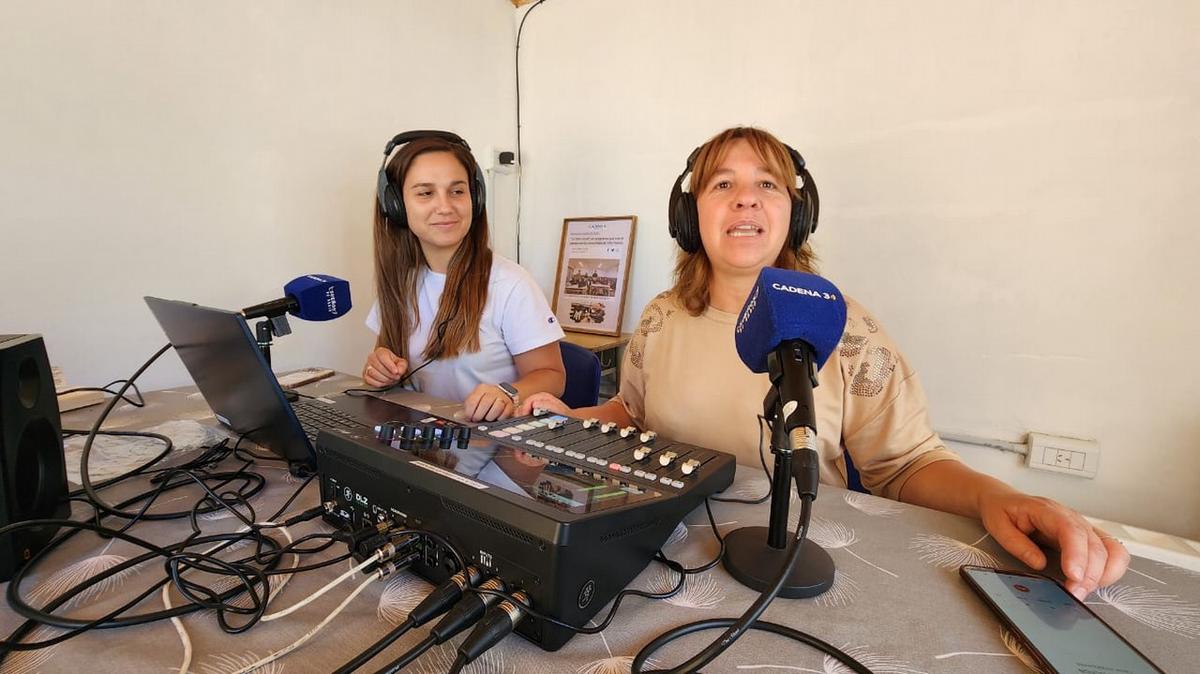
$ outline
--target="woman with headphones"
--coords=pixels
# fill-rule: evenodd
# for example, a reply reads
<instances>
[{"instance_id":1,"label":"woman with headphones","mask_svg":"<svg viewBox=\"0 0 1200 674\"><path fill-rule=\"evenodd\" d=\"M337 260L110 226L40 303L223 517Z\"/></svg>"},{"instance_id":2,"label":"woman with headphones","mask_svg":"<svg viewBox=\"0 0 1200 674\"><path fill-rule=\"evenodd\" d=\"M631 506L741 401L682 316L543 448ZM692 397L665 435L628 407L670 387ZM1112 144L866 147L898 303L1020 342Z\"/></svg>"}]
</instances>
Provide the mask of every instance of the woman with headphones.
<instances>
[{"instance_id":1,"label":"woman with headphones","mask_svg":"<svg viewBox=\"0 0 1200 674\"><path fill-rule=\"evenodd\" d=\"M754 374L741 362L735 347L735 323L762 269L769 266L815 274L815 258L806 237L816 228L819 204L816 188L800 154L763 130L739 127L723 131L694 151L671 193L669 208L670 232L680 246L673 288L651 300L627 349L618 395L600 406L571 411L547 393L528 398L519 413L528 413L535 407L651 429L675 440L728 451L746 466L759 464L759 429L746 421L762 414L762 402L771 385L766 374ZM1000 545L1033 568L1044 568L1046 557L1031 536L1060 549L1068 588L1082 598L1098 586L1110 584L1122 575L1130 558L1117 540L1092 527L1081 515L1051 500L1027 495L966 466L944 446L929 422L926 399L913 369L876 319L858 302L846 296L847 320L840 344L821 369L814 395L822 480L846 487L849 476L845 456L848 452L864 486L874 494L979 519ZM688 191L682 185L690 172Z\"/></svg>"},{"instance_id":2,"label":"woman with headphones","mask_svg":"<svg viewBox=\"0 0 1200 674\"><path fill-rule=\"evenodd\" d=\"M365 322L378 336L376 347L369 355L361 377L368 386L383 388L413 380L419 390L441 398L464 401L464 411L472 421L510 417L523 397L536 393L561 395L566 377L558 342L564 335L540 289L524 269L490 250L483 176L464 139L446 131L413 131L400 134L388 143L378 179L374 224L375 269L378 300Z\"/></svg>"}]
</instances>

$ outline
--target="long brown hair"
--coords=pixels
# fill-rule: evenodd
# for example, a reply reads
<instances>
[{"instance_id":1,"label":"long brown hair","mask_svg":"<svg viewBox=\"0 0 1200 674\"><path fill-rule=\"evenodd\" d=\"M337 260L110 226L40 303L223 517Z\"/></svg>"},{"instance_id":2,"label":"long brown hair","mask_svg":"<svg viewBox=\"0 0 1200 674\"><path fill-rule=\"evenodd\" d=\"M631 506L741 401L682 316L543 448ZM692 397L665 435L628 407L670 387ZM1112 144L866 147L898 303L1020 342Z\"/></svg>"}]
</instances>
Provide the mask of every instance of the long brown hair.
<instances>
[{"instance_id":1,"label":"long brown hair","mask_svg":"<svg viewBox=\"0 0 1200 674\"><path fill-rule=\"evenodd\" d=\"M401 228L389 222L376 199L374 210L374 260L377 294L380 312L380 343L408 360L408 338L422 321L432 319L429 339L422 355L424 359L447 358L480 350L479 326L486 301L492 263L486 209L477 204L479 215L473 218L469 230L450 260L446 281L435 317L419 316L417 297L421 269L428 266L419 240L409 227ZM385 169L392 184L402 189L406 175L416 157L425 153L444 152L451 153L464 168L471 183L476 181L478 174L474 158L466 147L437 138L421 138L405 144L388 163ZM472 199L483 190L472 190Z\"/></svg>"},{"instance_id":2,"label":"long brown hair","mask_svg":"<svg viewBox=\"0 0 1200 674\"><path fill-rule=\"evenodd\" d=\"M794 166L785 145L769 132L751 127L732 127L721 132L702 145L693 163L689 183L689 192L696 193L719 168L735 141L744 140L764 163L771 175L788 188L794 199L799 197ZM675 268L675 281L672 292L690 315L699 316L709 305L709 283L712 272L711 263L702 245L695 253L679 250ZM797 252L787 242L771 266L785 269L815 273L817 259L807 240Z\"/></svg>"}]
</instances>

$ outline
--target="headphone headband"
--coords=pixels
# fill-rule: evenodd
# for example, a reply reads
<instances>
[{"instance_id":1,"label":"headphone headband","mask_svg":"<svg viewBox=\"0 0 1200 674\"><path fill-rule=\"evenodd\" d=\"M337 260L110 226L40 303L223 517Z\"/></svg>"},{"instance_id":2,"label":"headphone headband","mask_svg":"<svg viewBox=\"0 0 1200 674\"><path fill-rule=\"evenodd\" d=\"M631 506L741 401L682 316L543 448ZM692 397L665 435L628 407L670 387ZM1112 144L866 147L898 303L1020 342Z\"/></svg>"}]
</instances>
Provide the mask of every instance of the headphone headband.
<instances>
[{"instance_id":1,"label":"headphone headband","mask_svg":"<svg viewBox=\"0 0 1200 674\"><path fill-rule=\"evenodd\" d=\"M377 198L385 218L395 226L404 229L408 227L407 215L402 196L402 186L395 185L387 174L387 163L393 152L398 147L417 140L429 138L442 140L462 147L471 155L471 150L469 145L463 138L452 132L441 130L411 130L396 135L385 146L383 161L378 172L377 183ZM472 203L472 224L484 211L486 201L485 180L478 163L470 156L474 171L469 180Z\"/></svg>"},{"instance_id":2,"label":"headphone headband","mask_svg":"<svg viewBox=\"0 0 1200 674\"><path fill-rule=\"evenodd\" d=\"M685 252L692 253L701 249L702 243L699 231L699 217L695 194L691 190L693 186L689 185L689 191L683 191L683 181L692 172L695 162L704 145L694 148L688 156L685 167L674 182L669 198L668 211L669 233ZM807 169L803 156L789 145L783 144L792 162L795 175L801 179L798 198L789 190L791 209L788 244L798 253L810 234L816 230L819 211L819 198L815 183Z\"/></svg>"}]
</instances>

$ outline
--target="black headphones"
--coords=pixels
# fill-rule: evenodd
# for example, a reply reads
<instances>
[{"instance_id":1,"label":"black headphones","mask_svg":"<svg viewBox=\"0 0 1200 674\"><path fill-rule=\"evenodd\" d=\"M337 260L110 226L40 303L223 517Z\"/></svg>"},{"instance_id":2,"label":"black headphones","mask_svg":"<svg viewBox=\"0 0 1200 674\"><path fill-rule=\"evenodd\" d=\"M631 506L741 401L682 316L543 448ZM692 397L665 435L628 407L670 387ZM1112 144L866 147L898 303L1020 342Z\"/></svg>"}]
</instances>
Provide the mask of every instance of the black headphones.
<instances>
[{"instance_id":1,"label":"black headphones","mask_svg":"<svg viewBox=\"0 0 1200 674\"><path fill-rule=\"evenodd\" d=\"M675 181L669 198L668 211L669 233L685 252L693 253L701 249L702 242L699 230L697 203L693 191L683 192L682 185L684 180L690 173L702 146L696 148L689 156L684 170ZM819 211L819 198L815 183L806 168L805 160L796 150L785 144L786 149L791 158L796 176L800 177L802 183L799 188L800 196L794 196L790 189L791 209L788 243L798 253L809 235L816 230Z\"/></svg>"},{"instance_id":2,"label":"black headphones","mask_svg":"<svg viewBox=\"0 0 1200 674\"><path fill-rule=\"evenodd\" d=\"M437 138L461 146L470 154L470 148L466 141L452 132L437 130L413 130L396 135L385 147L384 158L378 173L377 186L377 198L384 216L395 226L405 230L408 226L407 215L402 196L402 187L392 183L386 170L388 160L396 147L422 138ZM474 174L469 180L469 188L472 201L472 224L483 213L485 205L485 180L477 161L472 158Z\"/></svg>"}]
</instances>

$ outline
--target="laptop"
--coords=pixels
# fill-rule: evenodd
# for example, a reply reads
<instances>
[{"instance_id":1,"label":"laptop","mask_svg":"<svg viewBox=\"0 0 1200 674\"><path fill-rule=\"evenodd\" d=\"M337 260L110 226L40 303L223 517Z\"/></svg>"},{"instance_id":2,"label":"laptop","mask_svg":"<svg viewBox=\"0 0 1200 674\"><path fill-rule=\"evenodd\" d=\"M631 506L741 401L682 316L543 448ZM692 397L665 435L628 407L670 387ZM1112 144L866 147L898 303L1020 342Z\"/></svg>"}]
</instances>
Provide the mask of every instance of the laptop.
<instances>
[{"instance_id":1,"label":"laptop","mask_svg":"<svg viewBox=\"0 0 1200 674\"><path fill-rule=\"evenodd\" d=\"M397 417L397 406L374 397L339 394L289 403L273 372L260 351L249 327L241 313L148 296L144 299L217 419L234 432L292 462L315 466L315 447L317 432L322 429L371 427Z\"/></svg>"}]
</instances>

